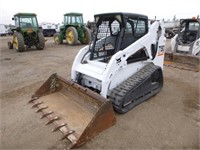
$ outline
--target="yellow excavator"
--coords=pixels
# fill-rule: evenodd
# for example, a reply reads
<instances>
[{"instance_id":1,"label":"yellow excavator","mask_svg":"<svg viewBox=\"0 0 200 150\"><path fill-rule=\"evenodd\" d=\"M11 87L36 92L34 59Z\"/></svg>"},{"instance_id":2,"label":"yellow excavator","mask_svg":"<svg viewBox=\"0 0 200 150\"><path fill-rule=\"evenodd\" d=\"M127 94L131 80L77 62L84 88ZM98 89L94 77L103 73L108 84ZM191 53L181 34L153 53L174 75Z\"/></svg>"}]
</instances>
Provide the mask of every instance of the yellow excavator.
<instances>
[{"instance_id":1,"label":"yellow excavator","mask_svg":"<svg viewBox=\"0 0 200 150\"><path fill-rule=\"evenodd\" d=\"M132 13L110 13L98 14L94 16L96 24L96 28L94 33L94 37L91 43L80 50L74 60L71 72L71 80L65 79L56 74L51 75L47 81L34 93L30 101L29 101L36 110L36 112L41 112L41 118L47 118L48 120L47 124L55 124L55 127L52 131L60 130L63 134L62 139L68 138L71 142L68 148L77 148L99 133L115 124L116 120L114 110L119 113L123 114L129 111L136 106L161 91L163 84L163 68L165 48L165 30L161 21L155 21L149 28L148 23L148 17L144 15Z\"/></svg>"}]
</instances>

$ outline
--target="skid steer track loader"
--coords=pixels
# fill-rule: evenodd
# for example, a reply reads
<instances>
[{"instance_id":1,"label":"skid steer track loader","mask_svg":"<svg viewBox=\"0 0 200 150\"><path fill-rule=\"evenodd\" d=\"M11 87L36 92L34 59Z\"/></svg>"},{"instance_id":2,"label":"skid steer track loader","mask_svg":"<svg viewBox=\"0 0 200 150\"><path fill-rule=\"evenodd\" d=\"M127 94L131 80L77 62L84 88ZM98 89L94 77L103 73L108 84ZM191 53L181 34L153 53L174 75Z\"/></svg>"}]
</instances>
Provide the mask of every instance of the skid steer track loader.
<instances>
[{"instance_id":1,"label":"skid steer track loader","mask_svg":"<svg viewBox=\"0 0 200 150\"><path fill-rule=\"evenodd\" d=\"M165 31L161 22L157 21L152 24L150 28L148 26L148 17L144 15L129 13L108 13L95 15L96 28L95 35L91 44L81 49L74 60L71 72L71 81L67 80L55 74L54 74L37 90L30 101L37 110L37 112L41 112L42 114L41 118L49 118L47 124L54 123L56 127L52 131L61 130L64 134L63 138L67 138L73 143L68 148L75 148L81 145L107 128L111 127L116 121L113 108L120 113L125 113L127 112L140 103L146 100L160 91L163 85L163 67L165 47L165 39L164 35Z\"/></svg>"},{"instance_id":2,"label":"skid steer track loader","mask_svg":"<svg viewBox=\"0 0 200 150\"><path fill-rule=\"evenodd\" d=\"M165 64L173 67L173 66L178 68L195 71L199 71L200 67L199 64L200 66L200 19L198 18L193 18L189 19L181 19L180 22L179 32L171 39L171 42L172 52L167 52L165 56Z\"/></svg>"}]
</instances>

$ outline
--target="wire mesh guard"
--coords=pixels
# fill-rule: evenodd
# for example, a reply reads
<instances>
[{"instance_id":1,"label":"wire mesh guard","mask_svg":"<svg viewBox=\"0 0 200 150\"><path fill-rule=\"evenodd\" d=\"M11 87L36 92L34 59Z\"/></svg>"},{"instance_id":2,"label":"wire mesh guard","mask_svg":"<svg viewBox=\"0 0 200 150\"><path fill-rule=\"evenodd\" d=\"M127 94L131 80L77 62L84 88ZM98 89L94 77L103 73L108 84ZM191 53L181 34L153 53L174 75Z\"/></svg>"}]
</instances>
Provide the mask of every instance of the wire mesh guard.
<instances>
[{"instance_id":1,"label":"wire mesh guard","mask_svg":"<svg viewBox=\"0 0 200 150\"><path fill-rule=\"evenodd\" d=\"M111 23L110 21L102 21L100 25L98 27L96 32L95 33L94 38L97 38L92 41L95 42L90 45L95 47L93 47L93 59L98 58L100 58L105 57L110 55L114 52L116 45L116 41L119 34L120 29L120 25L118 21L116 21L116 20Z\"/></svg>"}]
</instances>

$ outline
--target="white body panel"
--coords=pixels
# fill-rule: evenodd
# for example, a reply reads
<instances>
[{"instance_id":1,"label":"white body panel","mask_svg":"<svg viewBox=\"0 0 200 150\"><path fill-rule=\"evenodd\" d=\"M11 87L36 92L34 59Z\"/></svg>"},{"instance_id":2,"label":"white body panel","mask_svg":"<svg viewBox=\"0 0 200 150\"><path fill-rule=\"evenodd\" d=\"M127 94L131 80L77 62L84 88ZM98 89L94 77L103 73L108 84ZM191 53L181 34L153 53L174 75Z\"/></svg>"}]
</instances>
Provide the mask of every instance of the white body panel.
<instances>
[{"instance_id":1,"label":"white body panel","mask_svg":"<svg viewBox=\"0 0 200 150\"><path fill-rule=\"evenodd\" d=\"M40 26L42 26L42 29L56 29L56 25L53 23L41 23Z\"/></svg>"},{"instance_id":2,"label":"white body panel","mask_svg":"<svg viewBox=\"0 0 200 150\"><path fill-rule=\"evenodd\" d=\"M189 52L190 46L185 45L187 46L180 45L179 44L177 49L184 52Z\"/></svg>"},{"instance_id":3,"label":"white body panel","mask_svg":"<svg viewBox=\"0 0 200 150\"><path fill-rule=\"evenodd\" d=\"M164 54L165 39L164 35L165 31L164 32L163 24L158 21L155 21L151 26L148 33L135 42L133 43L123 50L119 51L113 55L108 63L99 62L98 60L94 60L90 61L89 58L90 54L89 50L89 46L87 46L81 49L77 55L74 61L71 72L71 79L76 82L78 73L80 73L84 75L84 77L83 81L86 86L91 87L92 87L99 90L101 95L106 98L110 91L111 90L124 81L139 70L140 69L148 62L153 62L154 64L163 68ZM145 47L147 51L146 52L149 57L149 59L144 61L134 62L136 63L127 64L127 58L128 58L135 53L140 49ZM151 44L156 44L158 43L157 49L157 53L154 59L152 60L151 48ZM159 40L157 42L157 36L158 27L161 26L161 33L159 37ZM86 63L81 63L81 62L85 62ZM116 61L119 60L120 58L120 61Z\"/></svg>"},{"instance_id":4,"label":"white body panel","mask_svg":"<svg viewBox=\"0 0 200 150\"><path fill-rule=\"evenodd\" d=\"M196 40L193 46L192 53L192 55L199 55L200 53L200 38L197 40Z\"/></svg>"}]
</instances>

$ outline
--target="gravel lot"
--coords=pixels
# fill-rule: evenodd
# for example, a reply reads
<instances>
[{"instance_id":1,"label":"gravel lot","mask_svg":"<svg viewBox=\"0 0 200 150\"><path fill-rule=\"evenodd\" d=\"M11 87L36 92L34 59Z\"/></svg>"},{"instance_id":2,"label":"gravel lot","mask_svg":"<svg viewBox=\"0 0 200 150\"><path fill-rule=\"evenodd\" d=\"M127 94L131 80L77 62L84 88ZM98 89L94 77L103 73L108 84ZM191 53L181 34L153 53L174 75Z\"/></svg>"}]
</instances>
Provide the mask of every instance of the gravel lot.
<instances>
[{"instance_id":1,"label":"gravel lot","mask_svg":"<svg viewBox=\"0 0 200 150\"><path fill-rule=\"evenodd\" d=\"M82 146L81 149L132 149L199 149L200 141L199 137L200 133L200 118L199 114L200 106L200 91L199 87L200 83L200 72L195 72L187 71L169 67L164 67L164 86L161 92L147 101L139 105L129 112L123 115L116 114L117 122L114 126L103 132ZM76 55L79 50L84 45L73 46L69 46L65 44L61 45L54 45L52 37L47 40L45 50L39 51L32 49L22 53L19 53L14 50L7 49L7 41L12 40L10 35L5 37L0 37L0 74L0 93L0 112L1 116L0 121L0 149L44 149L65 148L70 143L66 140L59 140L62 134L59 132L52 133L51 130L54 127L51 125L45 126L46 119L39 119L40 115L35 112L27 102L35 91L52 73L57 73L65 78L70 79L71 66Z\"/></svg>"}]
</instances>

